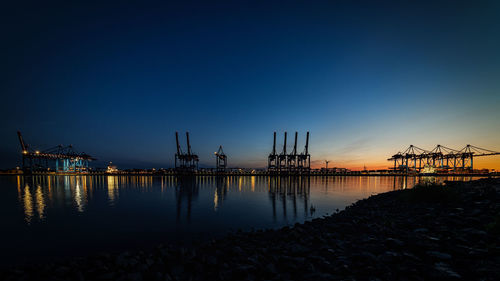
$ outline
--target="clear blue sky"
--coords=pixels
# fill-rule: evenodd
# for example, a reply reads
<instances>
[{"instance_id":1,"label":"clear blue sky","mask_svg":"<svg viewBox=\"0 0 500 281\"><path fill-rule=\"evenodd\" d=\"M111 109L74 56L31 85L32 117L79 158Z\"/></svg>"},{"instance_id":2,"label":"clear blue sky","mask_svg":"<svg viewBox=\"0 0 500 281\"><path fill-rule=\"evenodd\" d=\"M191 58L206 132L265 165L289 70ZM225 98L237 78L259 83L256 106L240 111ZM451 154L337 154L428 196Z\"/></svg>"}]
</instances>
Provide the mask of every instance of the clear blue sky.
<instances>
[{"instance_id":1,"label":"clear blue sky","mask_svg":"<svg viewBox=\"0 0 500 281\"><path fill-rule=\"evenodd\" d=\"M172 167L175 147L174 132L190 130L193 150L198 153L204 166L214 166L213 152L222 144L229 157L229 166L263 167L271 148L273 131L299 131L299 144L302 150L306 130L311 132L311 153L316 165L328 158L335 165L355 168L364 165L378 167L387 165L386 158L411 144L426 148L439 144L460 148L468 143L500 151L500 6L497 1L420 1L413 3L363 1L234 1L158 3L81 2L68 1L61 3L29 2L1 8L0 15L2 40L0 56L1 128L0 169L19 165L20 151L15 132L21 129L27 142L41 150L59 144L70 144L104 161L112 161L120 167Z\"/></svg>"}]
</instances>

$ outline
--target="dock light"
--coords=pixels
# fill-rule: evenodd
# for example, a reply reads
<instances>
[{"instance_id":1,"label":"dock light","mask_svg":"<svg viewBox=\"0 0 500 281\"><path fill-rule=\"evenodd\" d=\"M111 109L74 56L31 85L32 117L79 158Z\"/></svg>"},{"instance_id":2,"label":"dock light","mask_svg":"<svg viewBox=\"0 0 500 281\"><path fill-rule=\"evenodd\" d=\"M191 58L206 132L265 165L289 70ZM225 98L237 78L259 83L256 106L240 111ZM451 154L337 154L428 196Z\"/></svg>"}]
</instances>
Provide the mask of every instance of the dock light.
<instances>
[{"instance_id":1,"label":"dock light","mask_svg":"<svg viewBox=\"0 0 500 281\"><path fill-rule=\"evenodd\" d=\"M24 154L27 154L27 151L25 150L24 149L22 153Z\"/></svg>"},{"instance_id":2,"label":"dock light","mask_svg":"<svg viewBox=\"0 0 500 281\"><path fill-rule=\"evenodd\" d=\"M34 153L39 154L39 151L38 150Z\"/></svg>"}]
</instances>

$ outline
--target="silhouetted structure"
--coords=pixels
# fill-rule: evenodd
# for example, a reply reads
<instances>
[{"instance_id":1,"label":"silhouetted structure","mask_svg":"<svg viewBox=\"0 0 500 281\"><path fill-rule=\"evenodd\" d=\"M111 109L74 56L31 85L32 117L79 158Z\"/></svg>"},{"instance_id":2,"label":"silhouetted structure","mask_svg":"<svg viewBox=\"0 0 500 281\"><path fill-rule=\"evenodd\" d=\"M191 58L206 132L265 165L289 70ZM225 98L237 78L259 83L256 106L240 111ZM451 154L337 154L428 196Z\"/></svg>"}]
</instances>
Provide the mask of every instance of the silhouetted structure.
<instances>
[{"instance_id":1,"label":"silhouetted structure","mask_svg":"<svg viewBox=\"0 0 500 281\"><path fill-rule=\"evenodd\" d=\"M295 139L293 148L290 154L287 153L287 132L284 133L284 142L281 154L276 154L276 132L274 132L273 148L271 152L268 157L268 172L271 174L310 174L310 155L308 150L309 136L309 132L307 132L306 143L305 148L303 152L299 154L297 151L297 144L298 132L295 133Z\"/></svg>"},{"instance_id":2,"label":"silhouetted structure","mask_svg":"<svg viewBox=\"0 0 500 281\"><path fill-rule=\"evenodd\" d=\"M307 132L306 137L306 142L304 150L301 154L298 155L298 170L299 170L301 174L309 174L311 169L310 165L311 159L308 148L309 148L309 132Z\"/></svg>"},{"instance_id":3,"label":"silhouetted structure","mask_svg":"<svg viewBox=\"0 0 500 281\"><path fill-rule=\"evenodd\" d=\"M214 153L216 158L216 172L221 173L225 172L226 171L227 163L227 157L224 153L221 145L218 150L218 151Z\"/></svg>"},{"instance_id":4,"label":"silhouetted structure","mask_svg":"<svg viewBox=\"0 0 500 281\"><path fill-rule=\"evenodd\" d=\"M183 153L179 143L178 132L176 132L176 138L177 152L175 155L175 168L177 173L182 174L187 174L194 173L194 171L198 170L198 164L199 160L198 155L192 153L190 144L189 139L189 132L186 132L187 146L187 153Z\"/></svg>"},{"instance_id":5,"label":"silhouetted structure","mask_svg":"<svg viewBox=\"0 0 500 281\"><path fill-rule=\"evenodd\" d=\"M431 166L439 169L456 171L457 169L466 170L473 170L473 161L474 157L478 157L495 155L499 155L500 153L486 149L480 148L469 144L460 150L449 148L444 146L438 145L433 149L429 151L412 145L403 152L399 152L387 160L390 161L394 161L393 171L408 172L411 170L419 172L426 166Z\"/></svg>"},{"instance_id":6,"label":"silhouetted structure","mask_svg":"<svg viewBox=\"0 0 500 281\"><path fill-rule=\"evenodd\" d=\"M268 172L272 173L276 173L277 172L278 164L278 156L276 152L276 132L274 132L273 146L272 151L268 157Z\"/></svg>"},{"instance_id":7,"label":"silhouetted structure","mask_svg":"<svg viewBox=\"0 0 500 281\"><path fill-rule=\"evenodd\" d=\"M61 145L41 151L37 150L32 150L29 145L25 143L20 131L17 132L22 151L22 168L24 173L54 171L57 173L81 173L89 170L88 162L96 159L87 154L78 152L73 149L72 145L65 146Z\"/></svg>"}]
</instances>

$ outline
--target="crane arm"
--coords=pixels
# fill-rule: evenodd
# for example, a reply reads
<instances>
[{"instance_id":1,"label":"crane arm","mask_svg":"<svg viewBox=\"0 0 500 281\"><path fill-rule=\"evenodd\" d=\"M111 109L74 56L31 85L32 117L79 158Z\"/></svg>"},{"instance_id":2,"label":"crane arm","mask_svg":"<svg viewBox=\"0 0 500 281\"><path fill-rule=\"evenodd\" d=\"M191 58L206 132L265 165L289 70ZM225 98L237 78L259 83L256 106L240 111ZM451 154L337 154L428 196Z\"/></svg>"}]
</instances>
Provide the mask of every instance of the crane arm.
<instances>
[{"instance_id":1,"label":"crane arm","mask_svg":"<svg viewBox=\"0 0 500 281\"><path fill-rule=\"evenodd\" d=\"M24 153L24 151L27 151L27 147L24 142L22 135L20 131L17 131L18 136L21 147Z\"/></svg>"}]
</instances>

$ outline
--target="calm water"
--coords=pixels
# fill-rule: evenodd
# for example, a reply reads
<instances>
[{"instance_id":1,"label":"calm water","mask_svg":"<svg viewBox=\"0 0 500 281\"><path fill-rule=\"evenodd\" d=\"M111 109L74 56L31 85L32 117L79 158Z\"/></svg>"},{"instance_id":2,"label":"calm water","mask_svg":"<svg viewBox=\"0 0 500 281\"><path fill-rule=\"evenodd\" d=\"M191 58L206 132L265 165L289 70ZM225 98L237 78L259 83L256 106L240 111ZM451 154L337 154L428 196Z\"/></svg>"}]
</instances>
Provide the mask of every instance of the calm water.
<instances>
[{"instance_id":1,"label":"calm water","mask_svg":"<svg viewBox=\"0 0 500 281\"><path fill-rule=\"evenodd\" d=\"M433 178L421 179L409 177L313 177L301 179L235 176L222 178L203 177L182 181L172 177L132 176L1 176L0 181L0 216L2 227L0 244L1 250L1 260L3 264L50 257L79 256L101 252L152 246L162 242L187 243L194 238L204 238L216 237L231 231L281 227L323 216L373 194L412 187L419 181L468 180L472 178Z\"/></svg>"}]
</instances>

